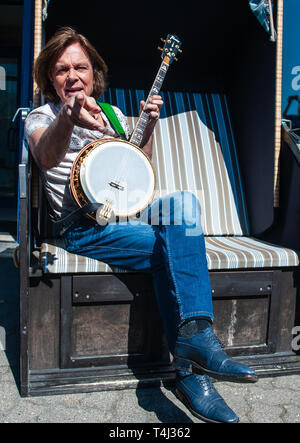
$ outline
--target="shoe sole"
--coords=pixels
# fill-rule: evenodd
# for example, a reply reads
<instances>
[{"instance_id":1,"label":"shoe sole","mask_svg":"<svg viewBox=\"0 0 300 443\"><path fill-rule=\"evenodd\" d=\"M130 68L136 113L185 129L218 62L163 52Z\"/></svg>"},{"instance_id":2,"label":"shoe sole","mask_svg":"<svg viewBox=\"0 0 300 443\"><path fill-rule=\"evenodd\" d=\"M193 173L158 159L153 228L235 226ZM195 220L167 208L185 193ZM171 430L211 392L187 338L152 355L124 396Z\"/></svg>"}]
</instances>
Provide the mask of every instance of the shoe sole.
<instances>
[{"instance_id":1,"label":"shoe sole","mask_svg":"<svg viewBox=\"0 0 300 443\"><path fill-rule=\"evenodd\" d=\"M219 380L232 382L243 383L241 382L248 383L254 383L258 381L258 376L256 375L232 376L228 376L228 375L213 371L206 368L193 361L175 357L173 363L176 369L190 372L195 373L204 373L211 377Z\"/></svg>"},{"instance_id":2,"label":"shoe sole","mask_svg":"<svg viewBox=\"0 0 300 443\"><path fill-rule=\"evenodd\" d=\"M205 422L210 423L216 424L219 423L238 423L239 421L239 417L236 421L228 422L220 421L207 418L207 417L200 414L194 410L188 399L185 395L185 394L181 392L178 388L175 388L175 393L176 397L180 400L195 417Z\"/></svg>"}]
</instances>

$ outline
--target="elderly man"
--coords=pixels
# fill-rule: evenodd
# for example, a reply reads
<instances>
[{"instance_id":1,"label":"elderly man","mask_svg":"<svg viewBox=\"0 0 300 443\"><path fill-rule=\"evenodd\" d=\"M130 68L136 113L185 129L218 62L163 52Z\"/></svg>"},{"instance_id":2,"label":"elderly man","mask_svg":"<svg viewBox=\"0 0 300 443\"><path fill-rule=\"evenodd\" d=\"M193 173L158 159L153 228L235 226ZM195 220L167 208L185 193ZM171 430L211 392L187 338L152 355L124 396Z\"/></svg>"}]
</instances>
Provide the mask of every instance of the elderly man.
<instances>
[{"instance_id":1,"label":"elderly man","mask_svg":"<svg viewBox=\"0 0 300 443\"><path fill-rule=\"evenodd\" d=\"M212 329L213 313L211 291L207 266L204 239L200 223L200 206L194 195L188 192L177 192L155 201L133 222L115 222L102 225L84 217L72 225L63 235L67 250L103 261L109 264L127 269L152 273L156 298L163 321L170 350L174 356L174 364L177 369L176 394L196 417L211 422L237 422L238 418L214 388L209 376L232 381L256 381L257 377L254 371L227 356ZM115 133L109 119L101 110L96 101L105 88L107 69L104 61L86 38L70 28L62 28L48 42L38 58L34 69L36 81L48 103L31 112L26 120L25 133L33 156L40 169L47 197L55 215L60 218L72 213L77 208L70 191L69 178L72 165L79 151L88 143ZM141 148L151 159L153 132L163 104L160 95L153 95L148 103L141 101L141 109L147 109L150 113ZM117 107L113 108L128 138L129 130L127 119ZM159 222L152 226L149 221L155 213ZM169 207L168 214L163 213L165 207ZM164 199L168 200L169 205L164 205Z\"/></svg>"}]
</instances>

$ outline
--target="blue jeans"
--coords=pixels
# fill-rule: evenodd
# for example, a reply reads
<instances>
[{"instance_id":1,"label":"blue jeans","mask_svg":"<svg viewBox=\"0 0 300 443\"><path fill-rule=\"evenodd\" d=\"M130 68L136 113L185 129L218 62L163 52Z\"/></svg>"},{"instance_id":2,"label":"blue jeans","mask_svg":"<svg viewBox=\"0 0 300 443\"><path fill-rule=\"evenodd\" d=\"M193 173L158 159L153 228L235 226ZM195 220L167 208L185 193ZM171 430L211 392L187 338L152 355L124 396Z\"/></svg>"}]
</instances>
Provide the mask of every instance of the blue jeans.
<instances>
[{"instance_id":1,"label":"blue jeans","mask_svg":"<svg viewBox=\"0 0 300 443\"><path fill-rule=\"evenodd\" d=\"M64 235L67 250L73 253L79 254L102 261L110 265L136 271L153 273L154 290L169 346L171 352L173 351L179 327L186 319L202 316L213 318L211 290L207 266L204 238L200 221L200 206L198 201L192 193L186 192L177 192L156 200L141 214L140 218L124 222L120 221L103 226L85 219L68 230Z\"/></svg>"}]
</instances>

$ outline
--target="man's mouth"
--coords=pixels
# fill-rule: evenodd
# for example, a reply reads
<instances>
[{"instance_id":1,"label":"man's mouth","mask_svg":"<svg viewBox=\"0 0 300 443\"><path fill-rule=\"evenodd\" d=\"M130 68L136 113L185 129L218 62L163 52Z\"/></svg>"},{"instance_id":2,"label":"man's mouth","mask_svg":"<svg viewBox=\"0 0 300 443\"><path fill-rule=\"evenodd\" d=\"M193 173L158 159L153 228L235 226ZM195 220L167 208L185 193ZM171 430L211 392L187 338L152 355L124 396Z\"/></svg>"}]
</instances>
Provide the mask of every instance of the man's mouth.
<instances>
[{"instance_id":1,"label":"man's mouth","mask_svg":"<svg viewBox=\"0 0 300 443\"><path fill-rule=\"evenodd\" d=\"M84 90L82 89L84 88L79 88L80 87L76 88L66 88L65 91L67 95L70 95L78 93Z\"/></svg>"}]
</instances>

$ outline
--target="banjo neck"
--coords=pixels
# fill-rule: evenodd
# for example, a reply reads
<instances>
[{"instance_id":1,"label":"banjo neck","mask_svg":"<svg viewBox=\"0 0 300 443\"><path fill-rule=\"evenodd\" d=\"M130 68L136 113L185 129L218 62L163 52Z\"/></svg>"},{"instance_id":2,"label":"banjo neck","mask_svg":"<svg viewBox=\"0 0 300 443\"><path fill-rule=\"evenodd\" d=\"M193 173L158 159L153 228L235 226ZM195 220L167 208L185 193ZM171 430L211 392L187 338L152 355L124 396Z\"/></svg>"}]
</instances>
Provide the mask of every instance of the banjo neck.
<instances>
[{"instance_id":1,"label":"banjo neck","mask_svg":"<svg viewBox=\"0 0 300 443\"><path fill-rule=\"evenodd\" d=\"M169 34L165 40L161 39L165 44L164 48L157 48L162 51L162 58L163 60L161 64L153 84L147 98L146 103L147 104L152 96L158 94L160 91L170 65L174 59L177 61L176 56L178 52L182 52L180 49L181 43L177 36ZM147 126L150 115L150 110L142 110L132 134L129 141L139 147L140 147L142 143L145 130Z\"/></svg>"},{"instance_id":2,"label":"banjo neck","mask_svg":"<svg viewBox=\"0 0 300 443\"><path fill-rule=\"evenodd\" d=\"M131 136L129 141L134 144L140 147L142 142L144 133L150 116L150 110L142 110L137 122L134 130ZM169 64L163 61L158 72L149 94L147 98L146 103L147 104L152 96L158 94L161 89L164 80L169 67Z\"/></svg>"}]
</instances>

